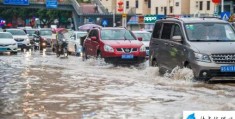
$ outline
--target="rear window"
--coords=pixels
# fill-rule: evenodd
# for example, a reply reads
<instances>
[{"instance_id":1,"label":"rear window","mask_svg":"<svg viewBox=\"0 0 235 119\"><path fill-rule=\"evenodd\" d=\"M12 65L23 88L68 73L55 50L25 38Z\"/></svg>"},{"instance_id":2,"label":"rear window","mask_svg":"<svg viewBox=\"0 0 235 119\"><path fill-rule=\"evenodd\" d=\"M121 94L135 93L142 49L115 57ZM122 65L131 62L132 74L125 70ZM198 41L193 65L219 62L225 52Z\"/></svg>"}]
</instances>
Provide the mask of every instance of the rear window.
<instances>
[{"instance_id":1,"label":"rear window","mask_svg":"<svg viewBox=\"0 0 235 119\"><path fill-rule=\"evenodd\" d=\"M104 40L136 40L130 31L129 31L125 29L105 29L101 31L101 39Z\"/></svg>"}]
</instances>

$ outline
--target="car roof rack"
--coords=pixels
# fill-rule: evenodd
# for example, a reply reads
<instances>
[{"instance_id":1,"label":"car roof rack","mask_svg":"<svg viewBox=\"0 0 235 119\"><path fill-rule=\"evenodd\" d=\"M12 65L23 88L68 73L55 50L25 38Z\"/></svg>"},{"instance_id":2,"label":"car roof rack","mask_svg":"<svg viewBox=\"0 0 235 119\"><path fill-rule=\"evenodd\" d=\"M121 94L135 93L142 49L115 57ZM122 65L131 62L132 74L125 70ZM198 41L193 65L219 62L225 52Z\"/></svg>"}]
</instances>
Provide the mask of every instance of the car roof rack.
<instances>
[{"instance_id":1,"label":"car roof rack","mask_svg":"<svg viewBox=\"0 0 235 119\"><path fill-rule=\"evenodd\" d=\"M161 19L170 19L181 20L180 18L171 16L167 16Z\"/></svg>"},{"instance_id":2,"label":"car roof rack","mask_svg":"<svg viewBox=\"0 0 235 119\"><path fill-rule=\"evenodd\" d=\"M205 16L201 17L198 17L204 19L206 18L207 19L217 19L222 20L218 17L214 16Z\"/></svg>"}]
</instances>

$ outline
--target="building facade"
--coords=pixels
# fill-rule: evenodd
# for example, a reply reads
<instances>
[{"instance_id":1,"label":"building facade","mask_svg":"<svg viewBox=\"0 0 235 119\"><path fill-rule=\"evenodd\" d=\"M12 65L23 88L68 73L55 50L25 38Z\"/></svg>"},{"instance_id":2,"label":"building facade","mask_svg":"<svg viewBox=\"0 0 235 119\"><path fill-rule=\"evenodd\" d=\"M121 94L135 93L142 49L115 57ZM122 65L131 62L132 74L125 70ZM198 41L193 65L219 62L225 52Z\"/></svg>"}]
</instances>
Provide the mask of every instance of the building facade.
<instances>
[{"instance_id":1,"label":"building facade","mask_svg":"<svg viewBox=\"0 0 235 119\"><path fill-rule=\"evenodd\" d=\"M112 12L113 13L117 11L117 7L116 8L117 3L116 5L117 1L118 0L100 0L100 1L102 4L108 11L110 14ZM116 11L114 11L115 9Z\"/></svg>"},{"instance_id":2,"label":"building facade","mask_svg":"<svg viewBox=\"0 0 235 119\"><path fill-rule=\"evenodd\" d=\"M124 12L118 12L118 6L119 8L118 2L122 1L123 3L123 7L125 7L126 11L126 13L133 14L142 14L140 15L150 14L151 12L151 1L154 1L152 0L100 0L103 5L107 8L109 12L113 12L114 10L115 9L116 9L116 13L120 13L120 14Z\"/></svg>"},{"instance_id":3,"label":"building facade","mask_svg":"<svg viewBox=\"0 0 235 119\"><path fill-rule=\"evenodd\" d=\"M114 12L115 7L116 9L116 13L121 13L117 11L118 7L118 3L119 1L123 1L126 8L126 13L130 13L140 15L145 15L152 14L159 15L157 14L164 15L183 15L188 14L193 15L197 14L204 15L209 15L220 14L221 10L221 5L219 4L217 5L212 2L212 0L100 0L104 6L108 9L109 12ZM224 0L224 11L229 11L227 12L235 13L235 1L233 0Z\"/></svg>"},{"instance_id":4,"label":"building facade","mask_svg":"<svg viewBox=\"0 0 235 119\"><path fill-rule=\"evenodd\" d=\"M213 15L215 12L215 10L219 11L218 10L216 6L212 1L213 0L191 0L190 3L190 14L194 14L192 15L198 14L209 15Z\"/></svg>"},{"instance_id":5,"label":"building facade","mask_svg":"<svg viewBox=\"0 0 235 119\"><path fill-rule=\"evenodd\" d=\"M152 4L151 10L151 14L155 14L168 15L176 15L189 14L190 12L190 0L152 0L151 4Z\"/></svg>"}]
</instances>

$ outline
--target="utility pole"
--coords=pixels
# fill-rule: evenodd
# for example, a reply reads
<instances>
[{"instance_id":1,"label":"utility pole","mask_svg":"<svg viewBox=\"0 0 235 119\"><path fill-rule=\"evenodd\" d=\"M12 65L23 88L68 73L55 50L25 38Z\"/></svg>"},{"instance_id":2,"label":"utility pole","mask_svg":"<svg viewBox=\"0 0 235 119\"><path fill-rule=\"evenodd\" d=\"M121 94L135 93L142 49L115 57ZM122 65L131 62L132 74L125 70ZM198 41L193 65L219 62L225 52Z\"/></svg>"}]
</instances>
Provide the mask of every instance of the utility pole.
<instances>
[{"instance_id":1,"label":"utility pole","mask_svg":"<svg viewBox=\"0 0 235 119\"><path fill-rule=\"evenodd\" d=\"M126 15L126 17L123 17L123 27L126 27L127 17L126 19L127 15ZM126 14L126 4L126 0L123 0L124 2L123 14Z\"/></svg>"},{"instance_id":2,"label":"utility pole","mask_svg":"<svg viewBox=\"0 0 235 119\"><path fill-rule=\"evenodd\" d=\"M117 6L116 8L117 4L116 6L117 2L118 1L114 0L115 2L113 12L113 27L116 27L116 23L115 19L117 19L115 17L117 8Z\"/></svg>"},{"instance_id":3,"label":"utility pole","mask_svg":"<svg viewBox=\"0 0 235 119\"><path fill-rule=\"evenodd\" d=\"M224 0L221 0L221 12L224 12Z\"/></svg>"}]
</instances>

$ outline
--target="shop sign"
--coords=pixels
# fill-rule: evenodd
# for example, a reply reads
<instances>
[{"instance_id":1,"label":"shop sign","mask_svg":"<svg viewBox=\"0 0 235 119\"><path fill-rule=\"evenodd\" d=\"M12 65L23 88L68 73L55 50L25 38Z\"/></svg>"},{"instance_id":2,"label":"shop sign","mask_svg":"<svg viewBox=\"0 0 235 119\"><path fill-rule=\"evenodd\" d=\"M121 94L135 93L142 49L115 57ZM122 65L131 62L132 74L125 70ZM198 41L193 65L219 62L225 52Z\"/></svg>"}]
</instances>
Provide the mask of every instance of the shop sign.
<instances>
[{"instance_id":1,"label":"shop sign","mask_svg":"<svg viewBox=\"0 0 235 119\"><path fill-rule=\"evenodd\" d=\"M144 23L153 23L154 24L157 20L157 16L155 15L148 15L144 16Z\"/></svg>"}]
</instances>

